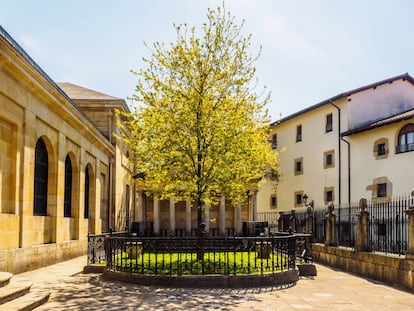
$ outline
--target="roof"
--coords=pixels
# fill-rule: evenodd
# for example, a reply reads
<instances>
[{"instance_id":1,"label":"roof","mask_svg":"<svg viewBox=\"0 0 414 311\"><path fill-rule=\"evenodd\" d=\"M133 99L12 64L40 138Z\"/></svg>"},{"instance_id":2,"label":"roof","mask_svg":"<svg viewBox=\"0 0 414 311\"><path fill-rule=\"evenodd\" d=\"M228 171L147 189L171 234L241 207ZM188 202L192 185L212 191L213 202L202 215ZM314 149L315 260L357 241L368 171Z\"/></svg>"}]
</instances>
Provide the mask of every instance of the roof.
<instances>
[{"instance_id":1,"label":"roof","mask_svg":"<svg viewBox=\"0 0 414 311\"><path fill-rule=\"evenodd\" d=\"M349 136L362 132L367 131L384 126L414 118L414 109L401 113L399 113L390 117L370 123L361 127L357 128L341 133L341 136Z\"/></svg>"},{"instance_id":2,"label":"roof","mask_svg":"<svg viewBox=\"0 0 414 311\"><path fill-rule=\"evenodd\" d=\"M56 82L51 79L49 75L46 74L43 70L28 54L12 37L0 24L0 36L4 38L37 72L61 95L78 111L86 117L83 113L73 101L68 96L56 83Z\"/></svg>"},{"instance_id":3,"label":"roof","mask_svg":"<svg viewBox=\"0 0 414 311\"><path fill-rule=\"evenodd\" d=\"M58 82L59 87L72 99L75 100L84 100L117 101L123 100L124 99L117 98L100 92L96 91L83 87L67 82Z\"/></svg>"},{"instance_id":4,"label":"roof","mask_svg":"<svg viewBox=\"0 0 414 311\"><path fill-rule=\"evenodd\" d=\"M337 100L350 96L356 93L364 91L368 89L377 87L381 85L389 83L400 79L408 81L414 85L414 78L409 75L408 73L404 73L404 74L393 77L361 87L344 92L323 101L304 109L297 112L279 120L271 123L270 126L273 126L285 121L295 118L315 109L319 108L325 105L330 104Z\"/></svg>"},{"instance_id":5,"label":"roof","mask_svg":"<svg viewBox=\"0 0 414 311\"><path fill-rule=\"evenodd\" d=\"M80 108L58 85L29 55L13 38L0 24L0 38L9 44L10 46L16 53L19 56L33 68L34 72L38 73L46 82L48 84L72 107L73 107L76 112L80 114L80 116L89 122L90 126L94 128L101 135L103 140L107 142L106 138L97 126L96 124L91 121L88 117ZM113 146L109 144L108 146Z\"/></svg>"}]
</instances>

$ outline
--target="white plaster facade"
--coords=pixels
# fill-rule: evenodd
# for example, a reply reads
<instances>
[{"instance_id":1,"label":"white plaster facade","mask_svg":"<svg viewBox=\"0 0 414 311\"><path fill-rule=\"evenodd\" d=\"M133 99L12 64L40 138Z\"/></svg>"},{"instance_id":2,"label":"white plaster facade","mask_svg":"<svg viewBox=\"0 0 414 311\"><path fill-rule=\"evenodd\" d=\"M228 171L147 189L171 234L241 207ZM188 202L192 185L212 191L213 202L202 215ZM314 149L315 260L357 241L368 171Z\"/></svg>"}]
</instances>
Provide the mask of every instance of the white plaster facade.
<instances>
[{"instance_id":1,"label":"white plaster facade","mask_svg":"<svg viewBox=\"0 0 414 311\"><path fill-rule=\"evenodd\" d=\"M405 74L343 93L275 122L271 126L271 133L277 135L277 148L280 153L279 161L281 178L276 191L268 183L261 187L258 193L257 213L272 212L277 213L304 206L303 202L296 202L297 196L305 194L314 201L314 207L324 207L330 200L337 204L344 204L357 201L360 197L377 198L377 185L386 183L387 196L409 193L414 186L413 168L414 152L397 152L398 138L399 132L404 125L414 123L414 84L413 77ZM386 156L377 154L378 143L385 143ZM301 126L301 141L296 140L297 126ZM332 125L327 131L327 115L331 115ZM327 159L331 157L327 165Z\"/></svg>"}]
</instances>

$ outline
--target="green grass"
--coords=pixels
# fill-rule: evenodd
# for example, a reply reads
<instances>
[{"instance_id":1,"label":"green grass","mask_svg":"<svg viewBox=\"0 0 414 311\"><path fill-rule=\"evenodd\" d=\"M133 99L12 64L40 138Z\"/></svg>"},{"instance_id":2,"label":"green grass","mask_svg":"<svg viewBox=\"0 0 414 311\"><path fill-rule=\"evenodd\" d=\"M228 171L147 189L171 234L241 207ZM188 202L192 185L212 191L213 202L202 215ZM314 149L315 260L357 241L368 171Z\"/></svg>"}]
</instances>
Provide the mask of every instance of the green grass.
<instances>
[{"instance_id":1,"label":"green grass","mask_svg":"<svg viewBox=\"0 0 414 311\"><path fill-rule=\"evenodd\" d=\"M203 274L238 275L269 273L279 272L287 269L287 259L271 253L267 258L261 259L256 252L205 252L202 260L197 260L197 253L193 253L145 253L136 260L129 258L127 253L117 256L114 263L117 270L148 275L199 275Z\"/></svg>"}]
</instances>

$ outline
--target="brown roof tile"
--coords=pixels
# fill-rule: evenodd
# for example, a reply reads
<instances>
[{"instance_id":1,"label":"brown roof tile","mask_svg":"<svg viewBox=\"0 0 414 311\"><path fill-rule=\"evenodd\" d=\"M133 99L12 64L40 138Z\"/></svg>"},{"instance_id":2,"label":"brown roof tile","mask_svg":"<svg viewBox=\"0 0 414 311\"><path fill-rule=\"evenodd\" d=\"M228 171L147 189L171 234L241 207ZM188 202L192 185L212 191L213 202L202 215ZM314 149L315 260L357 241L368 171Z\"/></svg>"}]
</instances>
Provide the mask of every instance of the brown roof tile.
<instances>
[{"instance_id":1,"label":"brown roof tile","mask_svg":"<svg viewBox=\"0 0 414 311\"><path fill-rule=\"evenodd\" d=\"M82 87L71 83L65 82L58 82L57 84L71 99L76 100L114 100L118 101L123 99L118 98L99 92Z\"/></svg>"}]
</instances>

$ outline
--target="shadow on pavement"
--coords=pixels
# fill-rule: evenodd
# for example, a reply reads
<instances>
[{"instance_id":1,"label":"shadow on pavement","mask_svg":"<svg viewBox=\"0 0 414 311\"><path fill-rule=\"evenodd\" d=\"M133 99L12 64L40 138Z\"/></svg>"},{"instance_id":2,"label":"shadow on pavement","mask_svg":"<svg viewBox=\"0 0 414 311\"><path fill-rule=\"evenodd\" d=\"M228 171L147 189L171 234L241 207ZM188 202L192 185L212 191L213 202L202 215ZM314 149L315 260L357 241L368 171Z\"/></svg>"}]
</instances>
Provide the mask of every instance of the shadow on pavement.
<instances>
[{"instance_id":1,"label":"shadow on pavement","mask_svg":"<svg viewBox=\"0 0 414 311\"><path fill-rule=\"evenodd\" d=\"M293 286L251 288L247 289L175 288L166 288L140 285L117 282L111 282L102 280L100 275L94 274L83 275L79 274L54 285L51 289L52 293L48 303L35 310L234 310L238 303L249 301L260 301L256 295L262 293L275 291Z\"/></svg>"}]
</instances>

